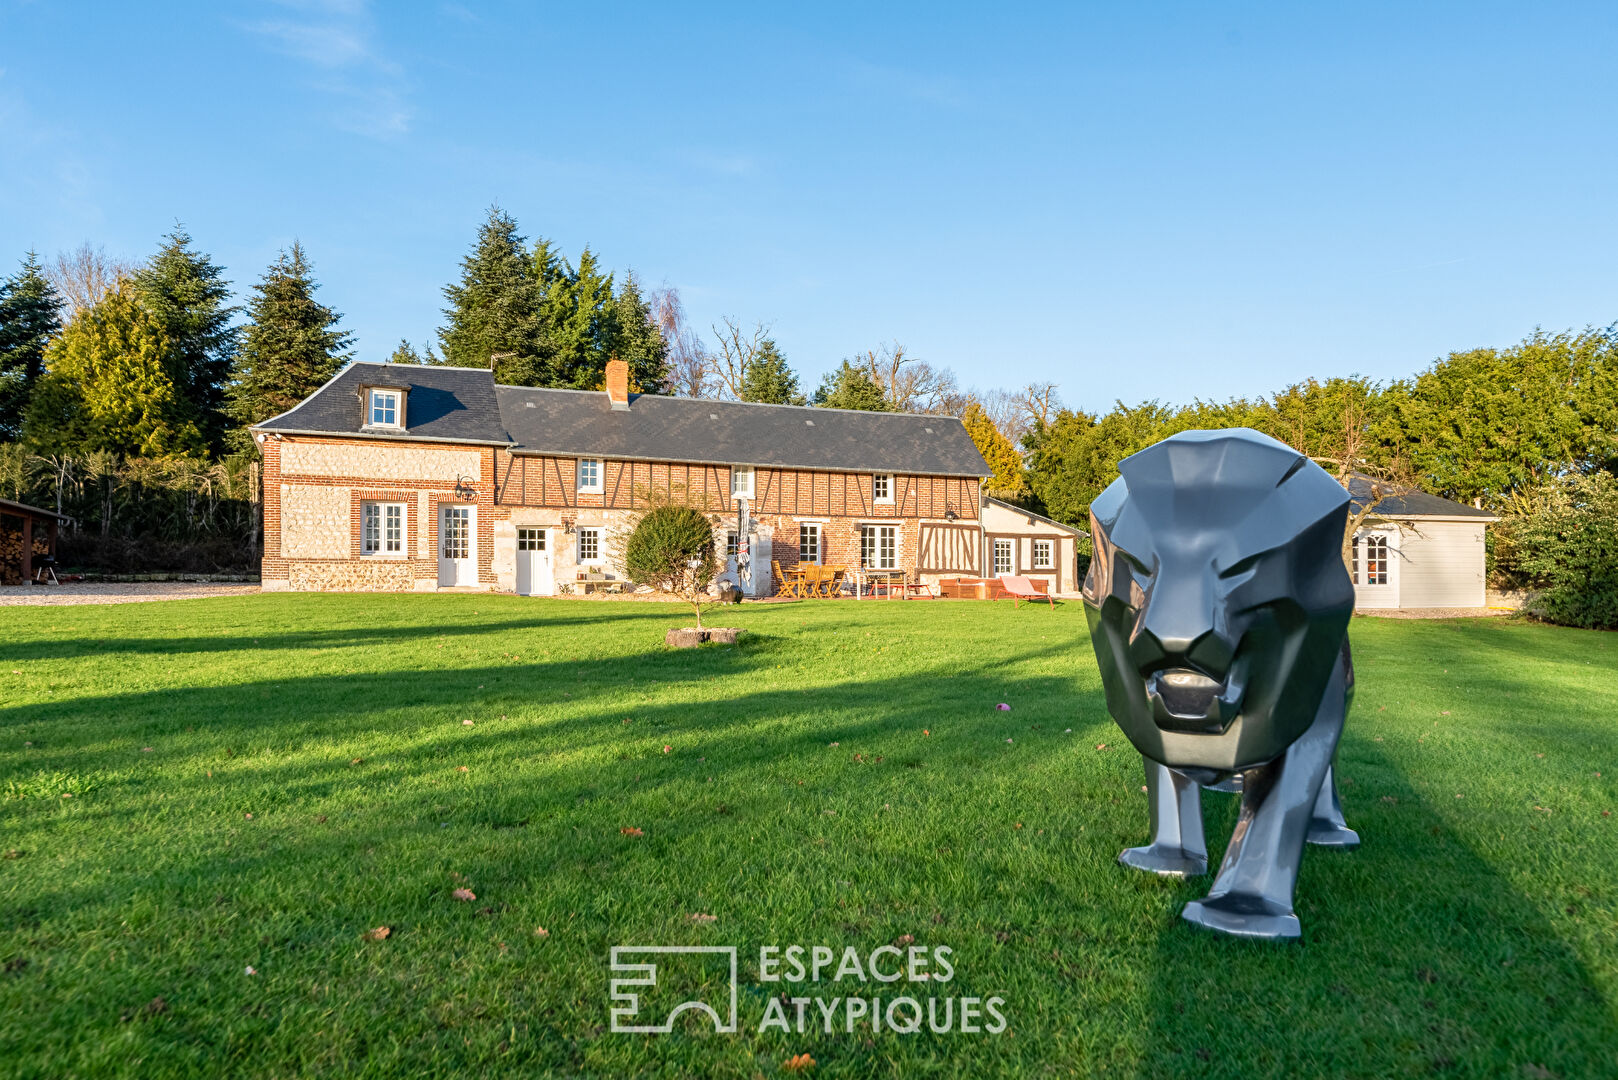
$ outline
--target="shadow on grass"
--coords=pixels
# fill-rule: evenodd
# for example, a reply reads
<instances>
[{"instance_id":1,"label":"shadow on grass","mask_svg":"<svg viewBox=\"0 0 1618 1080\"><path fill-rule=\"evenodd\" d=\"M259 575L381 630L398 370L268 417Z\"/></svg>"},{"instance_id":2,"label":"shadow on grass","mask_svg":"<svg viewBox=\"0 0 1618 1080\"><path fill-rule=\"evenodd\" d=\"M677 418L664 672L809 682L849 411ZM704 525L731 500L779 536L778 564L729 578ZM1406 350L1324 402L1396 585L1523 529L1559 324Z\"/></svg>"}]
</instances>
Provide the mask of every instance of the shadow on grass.
<instances>
[{"instance_id":1,"label":"shadow on grass","mask_svg":"<svg viewBox=\"0 0 1618 1080\"><path fill-rule=\"evenodd\" d=\"M1610 1073L1618 1040L1618 1019L1572 944L1557 935L1545 907L1562 903L1553 894L1534 898L1521 893L1430 804L1374 744L1354 739L1352 718L1340 761L1345 774L1380 774L1381 784L1347 789L1344 809L1364 841L1358 852L1306 851L1296 906L1305 928L1302 943L1266 944L1223 939L1178 919L1183 904L1204 894L1213 877L1163 886L1173 896L1172 921L1159 935L1148 1002L1150 1020L1138 1075L1146 1077L1365 1076L1585 1077ZM1218 859L1235 819L1238 797L1207 794L1204 807L1213 859ZM1251 1032L1273 1030L1280 1024L1283 1034L1256 1041Z\"/></svg>"}]
</instances>

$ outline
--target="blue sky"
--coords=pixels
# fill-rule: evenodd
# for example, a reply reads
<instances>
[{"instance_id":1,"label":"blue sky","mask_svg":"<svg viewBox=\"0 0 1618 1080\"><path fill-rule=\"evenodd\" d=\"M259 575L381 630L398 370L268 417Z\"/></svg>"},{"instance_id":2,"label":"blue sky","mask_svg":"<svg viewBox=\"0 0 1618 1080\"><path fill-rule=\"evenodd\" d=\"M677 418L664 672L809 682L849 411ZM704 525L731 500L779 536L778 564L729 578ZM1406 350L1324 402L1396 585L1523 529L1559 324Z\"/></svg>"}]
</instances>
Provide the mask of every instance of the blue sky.
<instances>
[{"instance_id":1,"label":"blue sky","mask_svg":"<svg viewBox=\"0 0 1618 1080\"><path fill-rule=\"evenodd\" d=\"M441 294L492 201L573 256L588 242L608 267L678 287L699 328L727 315L766 322L808 382L853 351L893 340L981 387L1054 379L1070 405L1260 393L1306 375L1406 376L1450 349L1514 342L1528 332L1618 321L1618 4L968 5L704 5L700 15L663 5L304 2L85 4L0 2L0 260L99 242L113 255L145 256L178 217L244 290L281 247L300 238L365 359L381 359L401 336L424 342L440 321Z\"/></svg>"}]
</instances>

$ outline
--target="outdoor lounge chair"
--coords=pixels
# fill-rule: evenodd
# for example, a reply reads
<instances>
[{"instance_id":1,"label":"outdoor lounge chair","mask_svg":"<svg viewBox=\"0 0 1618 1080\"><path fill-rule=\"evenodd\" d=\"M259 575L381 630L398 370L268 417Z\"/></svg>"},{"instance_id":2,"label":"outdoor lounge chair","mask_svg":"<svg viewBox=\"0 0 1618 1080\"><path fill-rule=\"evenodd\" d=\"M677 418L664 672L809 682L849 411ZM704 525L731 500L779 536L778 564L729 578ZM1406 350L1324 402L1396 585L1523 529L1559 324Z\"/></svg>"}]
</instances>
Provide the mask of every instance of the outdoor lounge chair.
<instances>
[{"instance_id":1,"label":"outdoor lounge chair","mask_svg":"<svg viewBox=\"0 0 1618 1080\"><path fill-rule=\"evenodd\" d=\"M1038 588L1031 578L1021 576L1006 575L998 579L1006 594L1013 598L1015 608L1023 598L1035 601L1039 599L1046 599L1053 610L1055 605L1054 597Z\"/></svg>"}]
</instances>

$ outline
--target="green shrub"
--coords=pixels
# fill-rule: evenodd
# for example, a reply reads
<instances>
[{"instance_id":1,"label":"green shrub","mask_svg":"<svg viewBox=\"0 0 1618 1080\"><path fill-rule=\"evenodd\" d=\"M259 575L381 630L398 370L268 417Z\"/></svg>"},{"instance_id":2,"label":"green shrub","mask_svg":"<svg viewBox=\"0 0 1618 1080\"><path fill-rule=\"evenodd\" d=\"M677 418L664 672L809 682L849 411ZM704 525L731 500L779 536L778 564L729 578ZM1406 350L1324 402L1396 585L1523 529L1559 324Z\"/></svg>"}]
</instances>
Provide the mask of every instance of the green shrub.
<instances>
[{"instance_id":1,"label":"green shrub","mask_svg":"<svg viewBox=\"0 0 1618 1080\"><path fill-rule=\"evenodd\" d=\"M1556 624L1587 628L1618 629L1618 479L1606 473L1565 477L1549 486L1538 508L1503 523L1501 540L1496 544L1511 573L1534 591L1524 608L1530 614Z\"/></svg>"},{"instance_id":2,"label":"green shrub","mask_svg":"<svg viewBox=\"0 0 1618 1080\"><path fill-rule=\"evenodd\" d=\"M637 521L623 546L622 560L625 573L634 581L680 597L692 604L700 629L702 599L717 570L713 532L707 518L696 509L684 505L668 504L650 508Z\"/></svg>"}]
</instances>

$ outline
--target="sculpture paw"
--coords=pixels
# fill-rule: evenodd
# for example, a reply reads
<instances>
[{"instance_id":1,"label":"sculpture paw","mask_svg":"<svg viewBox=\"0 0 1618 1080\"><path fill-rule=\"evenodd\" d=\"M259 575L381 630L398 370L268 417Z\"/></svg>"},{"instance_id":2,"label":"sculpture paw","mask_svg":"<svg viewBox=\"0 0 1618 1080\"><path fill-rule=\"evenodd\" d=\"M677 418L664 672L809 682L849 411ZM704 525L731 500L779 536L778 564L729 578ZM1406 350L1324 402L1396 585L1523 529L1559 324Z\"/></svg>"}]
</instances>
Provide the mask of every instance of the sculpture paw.
<instances>
[{"instance_id":1,"label":"sculpture paw","mask_svg":"<svg viewBox=\"0 0 1618 1080\"><path fill-rule=\"evenodd\" d=\"M1152 845L1124 850L1118 858L1120 864L1144 871L1166 876L1183 877L1204 875L1208 869L1206 856L1186 851L1178 847Z\"/></svg>"},{"instance_id":2,"label":"sculpture paw","mask_svg":"<svg viewBox=\"0 0 1618 1080\"><path fill-rule=\"evenodd\" d=\"M1260 897L1240 894L1228 894L1218 897L1211 897L1189 903L1182 912L1181 917L1192 924L1227 935L1258 940L1295 940L1301 936L1301 924L1293 912Z\"/></svg>"},{"instance_id":3,"label":"sculpture paw","mask_svg":"<svg viewBox=\"0 0 1618 1080\"><path fill-rule=\"evenodd\" d=\"M1361 844L1358 833L1344 825L1339 824L1323 819L1317 818L1311 820L1306 839L1309 844L1343 850L1354 850Z\"/></svg>"}]
</instances>

